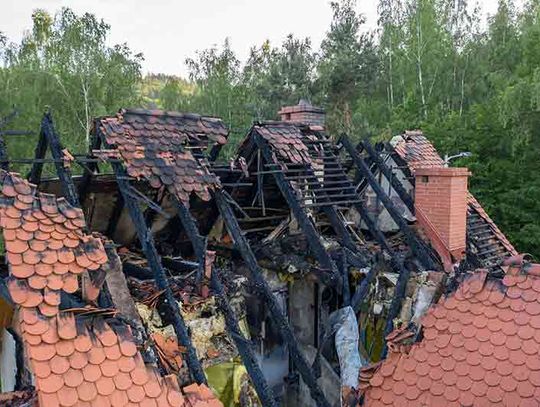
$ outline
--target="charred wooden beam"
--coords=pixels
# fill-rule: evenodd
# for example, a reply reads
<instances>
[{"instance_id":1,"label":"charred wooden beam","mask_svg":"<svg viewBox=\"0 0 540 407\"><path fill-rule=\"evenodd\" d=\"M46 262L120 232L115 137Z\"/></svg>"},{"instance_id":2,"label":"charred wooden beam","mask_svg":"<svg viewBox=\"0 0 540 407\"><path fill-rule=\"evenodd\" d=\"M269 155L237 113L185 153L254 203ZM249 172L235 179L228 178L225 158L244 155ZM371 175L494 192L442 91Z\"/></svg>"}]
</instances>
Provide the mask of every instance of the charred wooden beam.
<instances>
[{"instance_id":1,"label":"charred wooden beam","mask_svg":"<svg viewBox=\"0 0 540 407\"><path fill-rule=\"evenodd\" d=\"M160 206L151 199L131 185L130 184L128 192L132 198L143 203L155 212L159 213L162 216L166 219L170 219L172 217L164 211ZM146 222L149 226L152 222L151 217L148 222Z\"/></svg>"},{"instance_id":2,"label":"charred wooden beam","mask_svg":"<svg viewBox=\"0 0 540 407\"><path fill-rule=\"evenodd\" d=\"M7 147L3 136L4 134L5 133L0 133L0 168L1 168L6 171L9 171L9 163L8 158Z\"/></svg>"},{"instance_id":3,"label":"charred wooden beam","mask_svg":"<svg viewBox=\"0 0 540 407\"><path fill-rule=\"evenodd\" d=\"M206 378L201 364L198 358L190 337L188 329L175 299L164 270L161 264L161 260L154 243L152 233L146 226L144 216L136 200L134 200L129 192L129 181L126 180L126 173L122 166L118 163L112 163L113 169L116 176L119 188L137 232L139 240L148 262L148 264L153 273L156 285L159 289L164 291L164 304L168 310L168 315L171 319L174 330L180 344L186 348L186 361L190 372L194 380L199 384L206 383Z\"/></svg>"},{"instance_id":4,"label":"charred wooden beam","mask_svg":"<svg viewBox=\"0 0 540 407\"><path fill-rule=\"evenodd\" d=\"M347 252L343 248L341 258L341 265L340 263L342 274L342 287L343 307L349 306L351 302L350 291L348 265Z\"/></svg>"},{"instance_id":5,"label":"charred wooden beam","mask_svg":"<svg viewBox=\"0 0 540 407\"><path fill-rule=\"evenodd\" d=\"M53 124L51 113L46 113L43 118L41 124L41 131L47 139L51 153L55 161L55 166L60 180L63 193L69 203L76 207L81 207L78 195L77 190L71 176L71 169L62 163L63 155L63 147L60 141Z\"/></svg>"},{"instance_id":6,"label":"charred wooden beam","mask_svg":"<svg viewBox=\"0 0 540 407\"><path fill-rule=\"evenodd\" d=\"M114 204L113 210L108 222L106 233L106 235L113 239L119 221L125 206L124 200L122 194L118 193L117 198Z\"/></svg>"},{"instance_id":7,"label":"charred wooden beam","mask_svg":"<svg viewBox=\"0 0 540 407\"><path fill-rule=\"evenodd\" d=\"M266 303L282 339L287 343L290 355L295 367L301 375L304 381L310 390L310 393L317 406L330 407L330 404L323 394L309 365L302 353L292 330L284 313L265 279L260 269L255 256L249 244L243 235L233 210L222 190L217 190L214 195L216 203L229 233L232 237L235 245L241 253L257 290L259 291Z\"/></svg>"},{"instance_id":8,"label":"charred wooden beam","mask_svg":"<svg viewBox=\"0 0 540 407\"><path fill-rule=\"evenodd\" d=\"M48 146L48 142L46 137L42 130L40 132L38 142L36 146L34 154L35 160L33 160L32 166L30 172L28 176L29 181L34 184L39 185L41 179L43 167L43 163L41 160L45 158L46 153Z\"/></svg>"},{"instance_id":9,"label":"charred wooden beam","mask_svg":"<svg viewBox=\"0 0 540 407\"><path fill-rule=\"evenodd\" d=\"M320 204L328 203L322 206L323 211L326 215L331 224L333 229L340 239L343 245L351 250L355 251L357 248L353 241L349 232L344 222L340 219L335 207L327 193L321 190L323 189L324 185L320 184L311 186L315 193L319 192L323 201ZM313 179L317 180L317 177L312 169L308 169L307 174ZM304 206L313 206L318 204L309 205ZM343 173L338 175L343 176Z\"/></svg>"},{"instance_id":10,"label":"charred wooden beam","mask_svg":"<svg viewBox=\"0 0 540 407\"><path fill-rule=\"evenodd\" d=\"M402 201L413 214L414 212L414 202L411 196L405 189L400 181L396 177L393 173L391 169L385 164L368 139L364 139L363 144L365 149L372 161L376 164L377 168L381 171L392 187L396 192Z\"/></svg>"},{"instance_id":11,"label":"charred wooden beam","mask_svg":"<svg viewBox=\"0 0 540 407\"><path fill-rule=\"evenodd\" d=\"M406 294L406 290L409 279L411 273L410 268L406 267L402 265L403 270L400 274L398 278L393 297L390 306L385 324L384 333L385 337L392 332L393 328L394 328L393 323L394 318L396 318L400 312L403 300ZM386 353L386 344L382 352L383 357Z\"/></svg>"},{"instance_id":12,"label":"charred wooden beam","mask_svg":"<svg viewBox=\"0 0 540 407\"><path fill-rule=\"evenodd\" d=\"M351 157L354 161L357 168L367 179L369 184L383 204L394 221L398 226L404 235L412 251L424 267L431 270L437 270L440 268L435 262L424 244L418 238L399 212L389 197L377 181L365 162L356 151L354 147L346 135L343 135L340 140L343 145Z\"/></svg>"},{"instance_id":13,"label":"charred wooden beam","mask_svg":"<svg viewBox=\"0 0 540 407\"><path fill-rule=\"evenodd\" d=\"M211 285L218 302L218 306L224 316L228 332L231 336L236 346L257 393L263 406L277 407L278 405L272 390L269 386L260 367L253 350L250 341L245 338L240 329L239 322L234 312L227 299L221 279L221 276L217 268L213 268L211 279Z\"/></svg>"},{"instance_id":14,"label":"charred wooden beam","mask_svg":"<svg viewBox=\"0 0 540 407\"><path fill-rule=\"evenodd\" d=\"M167 257L162 257L162 264L168 269L177 273L183 273L190 272L199 267L199 263L191 261L180 259L175 259Z\"/></svg>"},{"instance_id":15,"label":"charred wooden beam","mask_svg":"<svg viewBox=\"0 0 540 407\"><path fill-rule=\"evenodd\" d=\"M83 174L82 179L79 185L79 198L80 202L84 202L87 195L89 186L92 180L94 173L99 171L99 167L97 162L90 162L85 169ZM91 144L89 154L92 154L92 151L100 149L101 143L101 139L97 135L95 131L91 135ZM99 120L98 122L97 118L94 122L94 128L97 128Z\"/></svg>"},{"instance_id":16,"label":"charred wooden beam","mask_svg":"<svg viewBox=\"0 0 540 407\"><path fill-rule=\"evenodd\" d=\"M311 249L322 267L332 272L335 283L339 283L340 277L337 268L320 241L320 237L313 224L298 201L294 191L293 191L283 173L274 173L273 176L281 192L306 236ZM267 162L273 162L272 153L264 140L257 135L255 140L264 157Z\"/></svg>"},{"instance_id":17,"label":"charred wooden beam","mask_svg":"<svg viewBox=\"0 0 540 407\"><path fill-rule=\"evenodd\" d=\"M228 331L233 339L244 364L260 399L264 406L277 407L273 393L267 383L258 363L250 343L243 335L240 329L239 323L233 310L229 303L224 290L219 270L213 266L211 277L211 286L218 299L220 308L223 313ZM185 205L177 198L173 196L173 200L178 210L180 219L184 228L192 244L196 256L199 262L197 282L201 282L204 275L204 270L206 254L206 244L205 239L200 235L197 223Z\"/></svg>"},{"instance_id":18,"label":"charred wooden beam","mask_svg":"<svg viewBox=\"0 0 540 407\"><path fill-rule=\"evenodd\" d=\"M373 265L356 290L351 301L351 305L355 312L358 313L369 291L369 288L371 283L377 274L379 268L375 265Z\"/></svg>"},{"instance_id":19,"label":"charred wooden beam","mask_svg":"<svg viewBox=\"0 0 540 407\"><path fill-rule=\"evenodd\" d=\"M147 268L136 265L128 262L124 262L122 266L124 274L130 277L133 277L140 280L146 280L154 278L154 273Z\"/></svg>"},{"instance_id":20,"label":"charred wooden beam","mask_svg":"<svg viewBox=\"0 0 540 407\"><path fill-rule=\"evenodd\" d=\"M415 183L415 178L412 173L407 162L396 152L394 147L389 143L385 143L385 150L388 151L391 157L396 163L399 166L395 168L400 169L411 184L414 185Z\"/></svg>"},{"instance_id":21,"label":"charred wooden beam","mask_svg":"<svg viewBox=\"0 0 540 407\"><path fill-rule=\"evenodd\" d=\"M206 252L206 245L202 236L200 235L198 226L196 221L192 216L189 210L184 203L174 196L172 196L173 202L178 211L178 215L186 234L190 240L199 265L196 278L197 284L201 282L203 277Z\"/></svg>"},{"instance_id":22,"label":"charred wooden beam","mask_svg":"<svg viewBox=\"0 0 540 407\"><path fill-rule=\"evenodd\" d=\"M162 261L162 265L166 268L175 273L182 274L188 272L190 272L199 267L199 264L194 262L183 260L174 260L163 256ZM154 274L150 269L128 262L123 262L123 272L128 276L136 278L140 280L146 280L154 278Z\"/></svg>"}]
</instances>

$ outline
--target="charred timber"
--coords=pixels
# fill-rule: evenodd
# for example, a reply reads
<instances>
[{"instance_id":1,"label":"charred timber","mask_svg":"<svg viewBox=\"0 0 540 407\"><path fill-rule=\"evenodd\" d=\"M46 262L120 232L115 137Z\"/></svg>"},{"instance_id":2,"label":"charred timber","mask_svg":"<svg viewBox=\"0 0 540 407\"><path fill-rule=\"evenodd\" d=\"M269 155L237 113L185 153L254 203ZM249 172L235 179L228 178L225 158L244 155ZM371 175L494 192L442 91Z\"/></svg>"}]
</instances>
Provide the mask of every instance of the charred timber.
<instances>
[{"instance_id":1,"label":"charred timber","mask_svg":"<svg viewBox=\"0 0 540 407\"><path fill-rule=\"evenodd\" d=\"M216 203L228 230L237 248L240 251L257 289L263 297L266 303L282 339L287 343L292 361L308 387L311 395L317 406L330 407L331 405L325 397L318 384L312 370L302 353L292 330L284 313L271 290L260 269L254 254L251 249L241 230L232 208L222 190L216 190L215 195Z\"/></svg>"},{"instance_id":2,"label":"charred timber","mask_svg":"<svg viewBox=\"0 0 540 407\"><path fill-rule=\"evenodd\" d=\"M392 218L405 236L410 247L414 254L425 267L430 270L438 270L439 266L434 262L430 254L423 243L419 240L410 227L401 215L391 200L377 181L365 162L356 151L354 147L346 135L343 135L340 140L343 145L355 163L357 168L367 180L369 184L383 204Z\"/></svg>"},{"instance_id":3,"label":"charred timber","mask_svg":"<svg viewBox=\"0 0 540 407\"><path fill-rule=\"evenodd\" d=\"M320 237L313 224L305 212L302 206L298 201L295 193L292 189L289 183L285 178L284 174L274 172L273 176L282 194L287 202L299 224L306 236L311 249L322 267L328 270L332 270L333 275L336 283L339 284L340 277L337 268L320 241ZM272 154L269 148L263 139L256 135L256 142L263 155L264 159L268 162L273 162Z\"/></svg>"},{"instance_id":4,"label":"charred timber","mask_svg":"<svg viewBox=\"0 0 540 407\"><path fill-rule=\"evenodd\" d=\"M232 308L229 303L224 290L219 270L215 267L212 267L211 282L211 286L218 299L219 305L225 319L227 329L233 340L260 399L264 406L277 407L274 396L264 377L250 343L243 335L240 329L238 320ZM192 244L195 254L199 261L197 280L199 282L203 279L206 253L206 243L204 238L200 235L198 225L186 206L174 196L173 200L178 210L180 219L184 228Z\"/></svg>"},{"instance_id":5,"label":"charred timber","mask_svg":"<svg viewBox=\"0 0 540 407\"><path fill-rule=\"evenodd\" d=\"M47 139L42 130L40 133L34 154L35 159L31 160L32 166L28 178L30 182L37 185L40 183L42 174L43 166L43 160L46 154L47 149L48 145Z\"/></svg>"},{"instance_id":6,"label":"charred timber","mask_svg":"<svg viewBox=\"0 0 540 407\"><path fill-rule=\"evenodd\" d=\"M119 163L112 163L113 169L117 178L118 186L137 232L138 237L148 262L148 264L154 275L156 285L160 290L164 290L165 305L168 309L174 330L180 344L186 348L186 361L190 372L194 380L199 384L206 383L206 378L201 364L198 358L190 337L189 332L174 296L161 263L160 257L154 244L153 237L150 230L146 226L144 216L136 200L134 200L129 192L130 188L129 182L124 177L126 176L125 171Z\"/></svg>"},{"instance_id":7,"label":"charred timber","mask_svg":"<svg viewBox=\"0 0 540 407\"><path fill-rule=\"evenodd\" d=\"M365 149L372 161L376 164L377 168L381 171L392 187L396 192L402 201L413 214L414 212L414 204L413 200L410 195L405 189L400 181L396 177L393 173L391 169L385 164L368 139L364 139L363 143L362 143Z\"/></svg>"},{"instance_id":8,"label":"charred timber","mask_svg":"<svg viewBox=\"0 0 540 407\"><path fill-rule=\"evenodd\" d=\"M394 326L393 321L398 315L401 309L402 303L406 293L407 284L411 273L410 268L401 265L402 271L399 276L397 282L392 300L388 313L385 325L384 332L385 337L392 332ZM382 356L386 355L387 346L386 348L386 344L382 352Z\"/></svg>"},{"instance_id":9,"label":"charred timber","mask_svg":"<svg viewBox=\"0 0 540 407\"><path fill-rule=\"evenodd\" d=\"M234 312L227 299L221 279L220 271L216 268L213 268L211 279L211 286L218 301L218 306L224 316L228 332L231 336L246 368L263 406L276 407L278 406L273 393L262 373L251 344L242 334L238 320Z\"/></svg>"},{"instance_id":10,"label":"charred timber","mask_svg":"<svg viewBox=\"0 0 540 407\"><path fill-rule=\"evenodd\" d=\"M60 181L63 193L67 200L72 206L81 207L75 185L72 179L70 169L63 164L62 159L63 159L62 146L53 124L52 118L50 113L46 113L43 118L41 124L41 131L47 140L52 155L55 161L55 165Z\"/></svg>"}]
</instances>

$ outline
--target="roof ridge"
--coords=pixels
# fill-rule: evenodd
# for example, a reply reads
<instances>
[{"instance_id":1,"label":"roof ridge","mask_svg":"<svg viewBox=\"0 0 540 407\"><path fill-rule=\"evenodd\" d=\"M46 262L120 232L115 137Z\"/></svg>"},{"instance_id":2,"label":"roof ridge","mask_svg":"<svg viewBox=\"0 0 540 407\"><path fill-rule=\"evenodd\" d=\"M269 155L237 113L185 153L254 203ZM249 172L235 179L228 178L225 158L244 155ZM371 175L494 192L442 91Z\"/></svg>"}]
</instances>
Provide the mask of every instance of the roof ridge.
<instances>
[{"instance_id":1,"label":"roof ridge","mask_svg":"<svg viewBox=\"0 0 540 407\"><path fill-rule=\"evenodd\" d=\"M197 120L202 119L215 121L224 123L220 117L209 115L203 115L195 113L187 112L174 111L159 109L128 108L123 108L119 110L119 113L124 114L142 115L149 116L155 116L170 117L183 118Z\"/></svg>"}]
</instances>

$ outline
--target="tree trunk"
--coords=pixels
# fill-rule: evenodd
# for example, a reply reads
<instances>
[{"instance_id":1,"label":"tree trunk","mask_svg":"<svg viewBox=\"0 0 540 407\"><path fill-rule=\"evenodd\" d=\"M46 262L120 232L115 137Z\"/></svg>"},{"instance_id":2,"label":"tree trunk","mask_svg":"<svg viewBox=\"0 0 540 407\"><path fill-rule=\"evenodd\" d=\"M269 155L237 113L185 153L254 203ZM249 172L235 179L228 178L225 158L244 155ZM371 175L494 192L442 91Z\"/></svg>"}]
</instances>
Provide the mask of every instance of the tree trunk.
<instances>
[{"instance_id":1,"label":"tree trunk","mask_svg":"<svg viewBox=\"0 0 540 407\"><path fill-rule=\"evenodd\" d=\"M421 22L420 15L420 11L417 7L416 14L417 12L417 22L416 26L417 42L416 57L417 69L418 81L420 89L422 108L424 119L427 119L427 110L423 79L422 62L422 50L421 52L422 39Z\"/></svg>"}]
</instances>

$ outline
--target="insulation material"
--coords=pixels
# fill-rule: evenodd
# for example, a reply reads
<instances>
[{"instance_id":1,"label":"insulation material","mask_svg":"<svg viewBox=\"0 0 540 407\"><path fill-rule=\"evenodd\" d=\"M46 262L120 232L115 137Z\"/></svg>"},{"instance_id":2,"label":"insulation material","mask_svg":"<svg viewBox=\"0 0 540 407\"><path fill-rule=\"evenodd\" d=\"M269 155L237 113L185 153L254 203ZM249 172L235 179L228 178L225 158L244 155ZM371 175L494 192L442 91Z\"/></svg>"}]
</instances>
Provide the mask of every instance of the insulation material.
<instances>
[{"instance_id":1,"label":"insulation material","mask_svg":"<svg viewBox=\"0 0 540 407\"><path fill-rule=\"evenodd\" d=\"M225 362L206 368L205 372L207 376L208 382L224 405L232 407L240 406L244 407L261 405L253 389L249 384L249 380L246 368L240 361L233 360Z\"/></svg>"},{"instance_id":2,"label":"insulation material","mask_svg":"<svg viewBox=\"0 0 540 407\"><path fill-rule=\"evenodd\" d=\"M185 321L190 330L192 343L196 350L199 357L203 357L214 350L212 339L217 336L225 334L225 321L222 315L213 315L215 316L197 318Z\"/></svg>"},{"instance_id":3,"label":"insulation material","mask_svg":"<svg viewBox=\"0 0 540 407\"><path fill-rule=\"evenodd\" d=\"M191 333L192 342L199 358L205 358L209 355L215 352L214 338L225 335L225 322L224 317L216 312L213 296L210 298L196 307L187 307L185 304L179 303L182 314ZM165 339L175 337L175 334L172 325L163 326L163 322L156 309L153 309L141 303L137 303L136 305L142 319L152 333L159 333Z\"/></svg>"}]
</instances>

